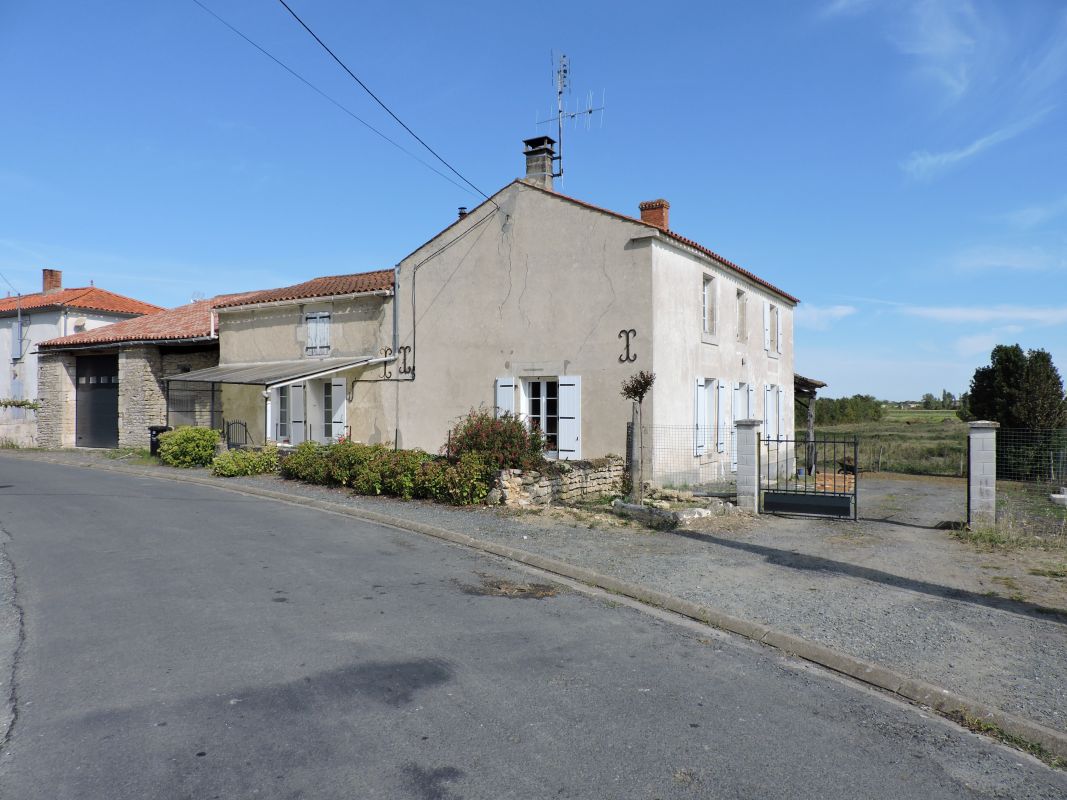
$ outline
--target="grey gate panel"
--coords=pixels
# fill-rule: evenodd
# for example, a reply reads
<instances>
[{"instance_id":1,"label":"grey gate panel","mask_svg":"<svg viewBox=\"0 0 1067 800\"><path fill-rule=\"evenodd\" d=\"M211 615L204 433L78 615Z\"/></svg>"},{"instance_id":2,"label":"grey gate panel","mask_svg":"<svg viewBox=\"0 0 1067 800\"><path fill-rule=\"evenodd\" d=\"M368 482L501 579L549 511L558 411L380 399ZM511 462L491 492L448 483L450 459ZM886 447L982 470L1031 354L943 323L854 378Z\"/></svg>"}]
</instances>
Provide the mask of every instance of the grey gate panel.
<instances>
[{"instance_id":1,"label":"grey gate panel","mask_svg":"<svg viewBox=\"0 0 1067 800\"><path fill-rule=\"evenodd\" d=\"M78 356L76 367L76 445L82 447L114 448L118 446L118 355L104 355L100 356Z\"/></svg>"}]
</instances>

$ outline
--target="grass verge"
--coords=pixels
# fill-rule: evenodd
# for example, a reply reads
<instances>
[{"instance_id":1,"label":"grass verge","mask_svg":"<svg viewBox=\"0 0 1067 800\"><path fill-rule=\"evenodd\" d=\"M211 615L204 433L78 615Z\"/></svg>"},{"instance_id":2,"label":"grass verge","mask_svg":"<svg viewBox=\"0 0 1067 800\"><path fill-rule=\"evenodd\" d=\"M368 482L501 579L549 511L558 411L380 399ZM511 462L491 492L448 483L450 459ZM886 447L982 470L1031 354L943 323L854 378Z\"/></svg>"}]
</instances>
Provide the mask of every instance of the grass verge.
<instances>
[{"instance_id":1,"label":"grass verge","mask_svg":"<svg viewBox=\"0 0 1067 800\"><path fill-rule=\"evenodd\" d=\"M1003 743L1034 756L1052 768L1063 770L1067 768L1067 760L1052 753L1042 745L1006 731L994 723L967 714L963 712L953 712L946 716L971 731L977 733L989 736Z\"/></svg>"}]
</instances>

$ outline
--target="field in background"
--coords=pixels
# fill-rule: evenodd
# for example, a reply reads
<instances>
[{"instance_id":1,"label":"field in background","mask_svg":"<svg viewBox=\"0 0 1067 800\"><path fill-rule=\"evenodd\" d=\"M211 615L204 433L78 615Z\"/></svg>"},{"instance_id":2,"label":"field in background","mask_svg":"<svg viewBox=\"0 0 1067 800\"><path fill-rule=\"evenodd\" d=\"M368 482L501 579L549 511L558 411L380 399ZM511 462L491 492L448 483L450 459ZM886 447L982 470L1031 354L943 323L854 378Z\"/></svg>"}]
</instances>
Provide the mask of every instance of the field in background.
<instances>
[{"instance_id":1,"label":"field in background","mask_svg":"<svg viewBox=\"0 0 1067 800\"><path fill-rule=\"evenodd\" d=\"M884 418L876 422L866 422L816 427L816 436L858 435L859 439L859 469L865 471L878 471L925 475L961 476L966 473L967 425L958 419L952 410L933 410L886 408ZM798 429L798 434L803 435L803 429ZM798 425L804 421L798 416Z\"/></svg>"}]
</instances>

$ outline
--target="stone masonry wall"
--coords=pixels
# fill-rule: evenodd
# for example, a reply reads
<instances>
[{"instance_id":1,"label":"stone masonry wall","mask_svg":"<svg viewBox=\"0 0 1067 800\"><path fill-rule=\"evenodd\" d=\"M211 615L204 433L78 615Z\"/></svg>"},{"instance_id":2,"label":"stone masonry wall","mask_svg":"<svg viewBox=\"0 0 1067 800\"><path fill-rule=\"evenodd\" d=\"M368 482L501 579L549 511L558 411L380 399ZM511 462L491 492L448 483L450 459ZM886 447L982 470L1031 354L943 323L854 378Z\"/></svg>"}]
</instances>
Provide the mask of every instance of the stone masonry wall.
<instances>
[{"instance_id":1,"label":"stone masonry wall","mask_svg":"<svg viewBox=\"0 0 1067 800\"><path fill-rule=\"evenodd\" d=\"M38 361L38 400L40 407L37 413L37 446L52 449L75 447L76 393L76 362L73 354L63 353L41 352Z\"/></svg>"},{"instance_id":2,"label":"stone masonry wall","mask_svg":"<svg viewBox=\"0 0 1067 800\"><path fill-rule=\"evenodd\" d=\"M571 468L562 474L544 474L535 471L527 472L515 469L503 470L497 475L497 487L501 493L501 502L509 506L547 505L558 502L566 503L621 492L625 461L617 456L588 462L561 462L561 466Z\"/></svg>"},{"instance_id":3,"label":"stone masonry wall","mask_svg":"<svg viewBox=\"0 0 1067 800\"><path fill-rule=\"evenodd\" d=\"M148 426L167 424L166 385L163 378L181 372L215 366L218 362L218 350L191 350L162 354L157 346L123 348L119 354L119 394L118 407L120 447L147 447L149 443ZM202 424L211 424L206 413Z\"/></svg>"}]
</instances>

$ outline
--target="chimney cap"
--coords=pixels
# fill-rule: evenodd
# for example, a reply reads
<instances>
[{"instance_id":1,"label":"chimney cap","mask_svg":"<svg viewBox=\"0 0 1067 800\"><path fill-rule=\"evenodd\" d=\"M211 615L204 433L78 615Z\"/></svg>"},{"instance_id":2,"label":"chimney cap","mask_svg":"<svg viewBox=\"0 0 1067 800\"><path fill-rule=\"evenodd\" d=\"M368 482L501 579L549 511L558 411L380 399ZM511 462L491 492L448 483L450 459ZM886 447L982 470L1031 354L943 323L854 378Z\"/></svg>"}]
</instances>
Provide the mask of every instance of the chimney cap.
<instances>
[{"instance_id":1,"label":"chimney cap","mask_svg":"<svg viewBox=\"0 0 1067 800\"><path fill-rule=\"evenodd\" d=\"M639 203L639 210L644 210L664 208L670 209L670 204L666 199L660 198L655 200L645 201Z\"/></svg>"},{"instance_id":2,"label":"chimney cap","mask_svg":"<svg viewBox=\"0 0 1067 800\"><path fill-rule=\"evenodd\" d=\"M525 146L524 153L532 153L541 150L545 150L554 151L555 140L549 136L545 135L522 140Z\"/></svg>"}]
</instances>

